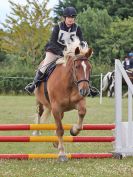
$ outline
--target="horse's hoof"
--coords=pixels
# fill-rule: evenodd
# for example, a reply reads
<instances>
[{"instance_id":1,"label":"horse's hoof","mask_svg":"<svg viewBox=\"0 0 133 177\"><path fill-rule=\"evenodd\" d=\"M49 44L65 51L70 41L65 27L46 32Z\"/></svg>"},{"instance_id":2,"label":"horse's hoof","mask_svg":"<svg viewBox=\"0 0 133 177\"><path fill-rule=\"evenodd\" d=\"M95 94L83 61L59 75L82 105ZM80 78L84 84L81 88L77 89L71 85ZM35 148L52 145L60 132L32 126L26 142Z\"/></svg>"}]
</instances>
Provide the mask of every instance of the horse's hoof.
<instances>
[{"instance_id":1,"label":"horse's hoof","mask_svg":"<svg viewBox=\"0 0 133 177\"><path fill-rule=\"evenodd\" d=\"M32 132L32 135L35 136L41 136L42 132L41 134L41 131L36 131L36 130Z\"/></svg>"},{"instance_id":2,"label":"horse's hoof","mask_svg":"<svg viewBox=\"0 0 133 177\"><path fill-rule=\"evenodd\" d=\"M67 156L65 155L61 155L58 157L58 161L61 162L67 162L68 160Z\"/></svg>"},{"instance_id":3,"label":"horse's hoof","mask_svg":"<svg viewBox=\"0 0 133 177\"><path fill-rule=\"evenodd\" d=\"M75 134L72 127L70 130L70 134L73 136L77 136L79 132L78 130Z\"/></svg>"},{"instance_id":4,"label":"horse's hoof","mask_svg":"<svg viewBox=\"0 0 133 177\"><path fill-rule=\"evenodd\" d=\"M60 144L58 142L54 142L53 144L54 148L58 148L58 144Z\"/></svg>"}]
</instances>

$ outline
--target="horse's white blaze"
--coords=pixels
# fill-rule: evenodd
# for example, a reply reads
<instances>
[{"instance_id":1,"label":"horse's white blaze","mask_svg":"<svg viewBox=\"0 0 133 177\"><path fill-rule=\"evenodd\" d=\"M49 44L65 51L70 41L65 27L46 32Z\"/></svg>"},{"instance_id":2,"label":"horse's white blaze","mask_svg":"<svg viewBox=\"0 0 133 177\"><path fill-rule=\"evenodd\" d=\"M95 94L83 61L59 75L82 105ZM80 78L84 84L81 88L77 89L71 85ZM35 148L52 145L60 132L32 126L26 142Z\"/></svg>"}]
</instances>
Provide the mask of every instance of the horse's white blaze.
<instances>
[{"instance_id":1,"label":"horse's white blaze","mask_svg":"<svg viewBox=\"0 0 133 177\"><path fill-rule=\"evenodd\" d=\"M81 62L83 63L81 63L83 67L85 75L85 79L86 77L86 69L87 67L84 61Z\"/></svg>"}]
</instances>

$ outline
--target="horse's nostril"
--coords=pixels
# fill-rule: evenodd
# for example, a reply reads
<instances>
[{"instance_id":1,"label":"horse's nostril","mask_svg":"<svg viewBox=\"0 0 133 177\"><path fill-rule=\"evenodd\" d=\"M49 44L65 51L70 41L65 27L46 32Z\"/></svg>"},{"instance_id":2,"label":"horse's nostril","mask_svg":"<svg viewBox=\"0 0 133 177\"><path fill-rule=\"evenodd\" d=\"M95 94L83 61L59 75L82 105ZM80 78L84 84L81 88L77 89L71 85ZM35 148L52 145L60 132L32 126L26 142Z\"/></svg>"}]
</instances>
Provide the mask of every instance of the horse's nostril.
<instances>
[{"instance_id":1,"label":"horse's nostril","mask_svg":"<svg viewBox=\"0 0 133 177\"><path fill-rule=\"evenodd\" d=\"M85 96L88 94L88 90L84 89L80 89L80 91L79 89L80 95Z\"/></svg>"},{"instance_id":2,"label":"horse's nostril","mask_svg":"<svg viewBox=\"0 0 133 177\"><path fill-rule=\"evenodd\" d=\"M79 92L81 93L79 94L83 96L84 94L84 90L82 89L81 88Z\"/></svg>"}]
</instances>

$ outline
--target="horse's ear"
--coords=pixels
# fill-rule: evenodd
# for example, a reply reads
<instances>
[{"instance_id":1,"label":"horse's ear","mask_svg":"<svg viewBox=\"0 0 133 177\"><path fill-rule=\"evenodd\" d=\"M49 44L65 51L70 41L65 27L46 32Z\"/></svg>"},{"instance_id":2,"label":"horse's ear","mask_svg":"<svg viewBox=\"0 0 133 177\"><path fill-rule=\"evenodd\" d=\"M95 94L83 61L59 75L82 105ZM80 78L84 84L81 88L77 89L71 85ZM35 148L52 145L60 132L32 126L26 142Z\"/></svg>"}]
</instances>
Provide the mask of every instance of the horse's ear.
<instances>
[{"instance_id":1,"label":"horse's ear","mask_svg":"<svg viewBox=\"0 0 133 177\"><path fill-rule=\"evenodd\" d=\"M88 59L89 58L91 57L93 53L93 49L91 48L90 47L85 55Z\"/></svg>"},{"instance_id":2,"label":"horse's ear","mask_svg":"<svg viewBox=\"0 0 133 177\"><path fill-rule=\"evenodd\" d=\"M76 55L80 54L80 50L78 46L75 50L75 55Z\"/></svg>"}]
</instances>

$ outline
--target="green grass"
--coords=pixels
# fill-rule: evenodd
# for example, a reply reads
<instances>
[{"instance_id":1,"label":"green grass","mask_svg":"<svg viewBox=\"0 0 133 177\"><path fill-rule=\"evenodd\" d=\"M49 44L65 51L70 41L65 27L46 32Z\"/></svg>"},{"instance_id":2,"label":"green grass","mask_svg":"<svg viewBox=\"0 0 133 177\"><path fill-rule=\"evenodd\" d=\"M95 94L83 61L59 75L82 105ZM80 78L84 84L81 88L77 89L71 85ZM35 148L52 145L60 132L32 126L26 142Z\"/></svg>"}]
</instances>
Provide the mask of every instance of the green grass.
<instances>
[{"instance_id":1,"label":"green grass","mask_svg":"<svg viewBox=\"0 0 133 177\"><path fill-rule=\"evenodd\" d=\"M65 163L60 163L55 159L52 160L50 159L22 160L0 160L0 177L131 177L133 174L133 157L129 157L121 160L113 159L83 159L79 160L75 159L72 159ZM0 96L0 124L23 123L27 124L34 123L35 113L36 108L35 105L35 98L31 96ZM114 108L114 99L103 98L103 102L100 106L99 102L99 98L87 98L87 113L83 123L114 123L114 117L115 113ZM57 149L54 149L52 143L0 143L0 153L58 153ZM86 153L93 152L108 152L113 151L113 145L110 143L65 143L65 149L67 153L82 152ZM112 131L82 131L79 135L93 136L112 135ZM62 123L70 123L74 124L77 119L76 111L71 111L66 113ZM9 131L7 132L0 132L0 135L31 135L31 131ZM126 119L127 115L127 99L123 99L123 118ZM54 135L53 131L43 131L42 134L47 136L48 135ZM48 122L54 123L54 119L52 117ZM65 135L69 135L69 131L65 131Z\"/></svg>"}]
</instances>

